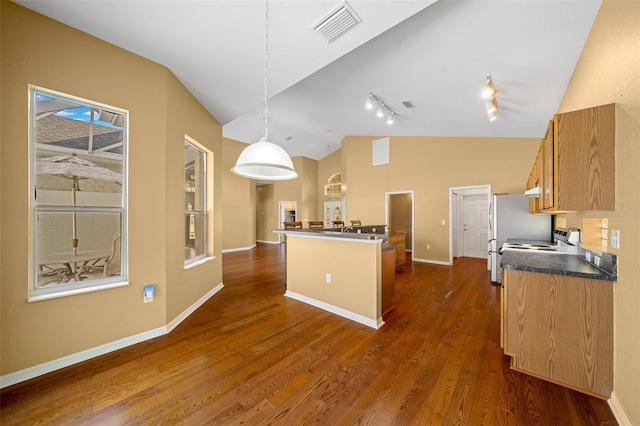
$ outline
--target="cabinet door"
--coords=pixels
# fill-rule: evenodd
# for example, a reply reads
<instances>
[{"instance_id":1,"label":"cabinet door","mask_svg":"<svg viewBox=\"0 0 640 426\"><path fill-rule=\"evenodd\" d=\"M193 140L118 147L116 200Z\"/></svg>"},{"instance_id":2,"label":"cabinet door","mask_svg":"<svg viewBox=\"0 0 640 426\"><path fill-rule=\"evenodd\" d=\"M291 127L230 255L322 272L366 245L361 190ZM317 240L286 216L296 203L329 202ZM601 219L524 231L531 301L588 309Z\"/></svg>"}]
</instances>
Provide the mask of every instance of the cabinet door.
<instances>
[{"instance_id":1,"label":"cabinet door","mask_svg":"<svg viewBox=\"0 0 640 426\"><path fill-rule=\"evenodd\" d=\"M527 181L526 189L530 189L538 187L543 188L544 184L544 165L543 150L544 140L540 145L536 158ZM542 198L529 198L529 209L531 213L537 213L541 211L543 205Z\"/></svg>"},{"instance_id":2,"label":"cabinet door","mask_svg":"<svg viewBox=\"0 0 640 426\"><path fill-rule=\"evenodd\" d=\"M381 314L384 315L393 308L395 273L395 250L384 250L381 255L382 259L382 273L381 304Z\"/></svg>"},{"instance_id":3,"label":"cabinet door","mask_svg":"<svg viewBox=\"0 0 640 426\"><path fill-rule=\"evenodd\" d=\"M539 377L595 395L610 397L613 384L613 291L611 282L564 276L509 270L507 295L506 340L505 353L512 355L512 367Z\"/></svg>"},{"instance_id":4,"label":"cabinet door","mask_svg":"<svg viewBox=\"0 0 640 426\"><path fill-rule=\"evenodd\" d=\"M558 189L556 204L560 210L615 210L615 103L562 114L556 116L555 131L557 138L558 180L556 184Z\"/></svg>"},{"instance_id":5,"label":"cabinet door","mask_svg":"<svg viewBox=\"0 0 640 426\"><path fill-rule=\"evenodd\" d=\"M549 123L548 131L543 142L543 185L542 190L543 188L542 209L549 209L555 207L555 186L554 184L555 180L554 175L555 171L554 150L554 122L552 119Z\"/></svg>"}]
</instances>

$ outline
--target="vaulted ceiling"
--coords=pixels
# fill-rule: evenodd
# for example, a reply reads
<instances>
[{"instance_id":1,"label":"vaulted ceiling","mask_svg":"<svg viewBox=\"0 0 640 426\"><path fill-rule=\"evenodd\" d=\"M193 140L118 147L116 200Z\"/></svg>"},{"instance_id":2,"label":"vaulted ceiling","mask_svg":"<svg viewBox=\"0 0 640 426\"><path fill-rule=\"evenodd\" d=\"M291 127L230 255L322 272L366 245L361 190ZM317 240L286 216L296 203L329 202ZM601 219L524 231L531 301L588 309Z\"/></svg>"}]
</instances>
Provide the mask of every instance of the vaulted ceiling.
<instances>
[{"instance_id":1,"label":"vaulted ceiling","mask_svg":"<svg viewBox=\"0 0 640 426\"><path fill-rule=\"evenodd\" d=\"M269 1L269 139L285 148L290 155L319 159L338 149L346 135L410 136L543 137L549 119L556 112L600 6L597 0L548 1L544 0L502 0L498 1L458 0L348 0L348 4L361 21L330 44L310 27L341 5L341 1L273 0ZM19 4L168 67L223 127L223 136L247 143L257 142L264 134L265 1L207 1L13 0ZM480 91L490 73L497 89L498 119L490 123ZM390 126L363 107L370 91L396 113L396 122ZM406 108L402 101L410 101L414 108Z\"/></svg>"}]
</instances>

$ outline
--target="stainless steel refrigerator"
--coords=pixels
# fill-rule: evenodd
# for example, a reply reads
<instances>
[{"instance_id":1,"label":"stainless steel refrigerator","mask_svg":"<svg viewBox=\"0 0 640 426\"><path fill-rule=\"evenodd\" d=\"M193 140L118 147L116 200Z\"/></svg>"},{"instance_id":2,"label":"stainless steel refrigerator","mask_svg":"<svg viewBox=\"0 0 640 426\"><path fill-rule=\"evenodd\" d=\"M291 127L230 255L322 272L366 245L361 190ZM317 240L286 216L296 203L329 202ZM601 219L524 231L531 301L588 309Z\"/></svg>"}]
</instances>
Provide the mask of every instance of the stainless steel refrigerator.
<instances>
[{"instance_id":1,"label":"stainless steel refrigerator","mask_svg":"<svg viewBox=\"0 0 640 426\"><path fill-rule=\"evenodd\" d=\"M500 265L501 255L497 252L508 239L516 239L538 241L552 241L552 215L534 215L529 212L529 199L520 194L512 195L493 195L489 214L490 236L490 248L491 282L502 283L502 278Z\"/></svg>"}]
</instances>

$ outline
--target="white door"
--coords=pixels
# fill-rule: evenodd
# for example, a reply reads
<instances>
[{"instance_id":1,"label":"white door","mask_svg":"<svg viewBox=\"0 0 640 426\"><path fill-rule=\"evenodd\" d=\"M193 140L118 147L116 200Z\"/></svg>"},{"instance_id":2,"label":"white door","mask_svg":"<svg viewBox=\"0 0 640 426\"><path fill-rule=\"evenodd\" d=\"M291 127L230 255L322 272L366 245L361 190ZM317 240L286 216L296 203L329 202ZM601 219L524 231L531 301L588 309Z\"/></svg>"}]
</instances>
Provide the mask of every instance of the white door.
<instances>
[{"instance_id":1,"label":"white door","mask_svg":"<svg viewBox=\"0 0 640 426\"><path fill-rule=\"evenodd\" d=\"M488 224L488 215L489 203L486 195L463 195L463 216L464 222L463 226L464 248L464 256L485 259L487 258Z\"/></svg>"},{"instance_id":2,"label":"white door","mask_svg":"<svg viewBox=\"0 0 640 426\"><path fill-rule=\"evenodd\" d=\"M452 202L451 206L452 210L451 228L452 256L454 258L458 257L458 225L459 220L458 213L458 204L459 202L457 193L453 192L452 195Z\"/></svg>"}]
</instances>

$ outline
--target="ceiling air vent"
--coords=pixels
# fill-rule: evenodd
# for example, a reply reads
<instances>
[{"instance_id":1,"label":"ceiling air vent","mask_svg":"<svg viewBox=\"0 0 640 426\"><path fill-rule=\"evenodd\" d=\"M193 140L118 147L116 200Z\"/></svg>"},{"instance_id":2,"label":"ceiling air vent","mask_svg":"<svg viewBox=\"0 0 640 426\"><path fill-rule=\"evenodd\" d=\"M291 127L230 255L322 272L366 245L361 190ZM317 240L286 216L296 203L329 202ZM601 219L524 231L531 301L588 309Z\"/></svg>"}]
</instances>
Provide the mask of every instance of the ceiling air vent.
<instances>
[{"instance_id":1,"label":"ceiling air vent","mask_svg":"<svg viewBox=\"0 0 640 426\"><path fill-rule=\"evenodd\" d=\"M329 43L334 41L362 21L356 14L346 1L339 5L311 26L310 28L317 32L321 36Z\"/></svg>"},{"instance_id":2,"label":"ceiling air vent","mask_svg":"<svg viewBox=\"0 0 640 426\"><path fill-rule=\"evenodd\" d=\"M410 109L415 107L411 100L405 100L401 102L405 108Z\"/></svg>"}]
</instances>

